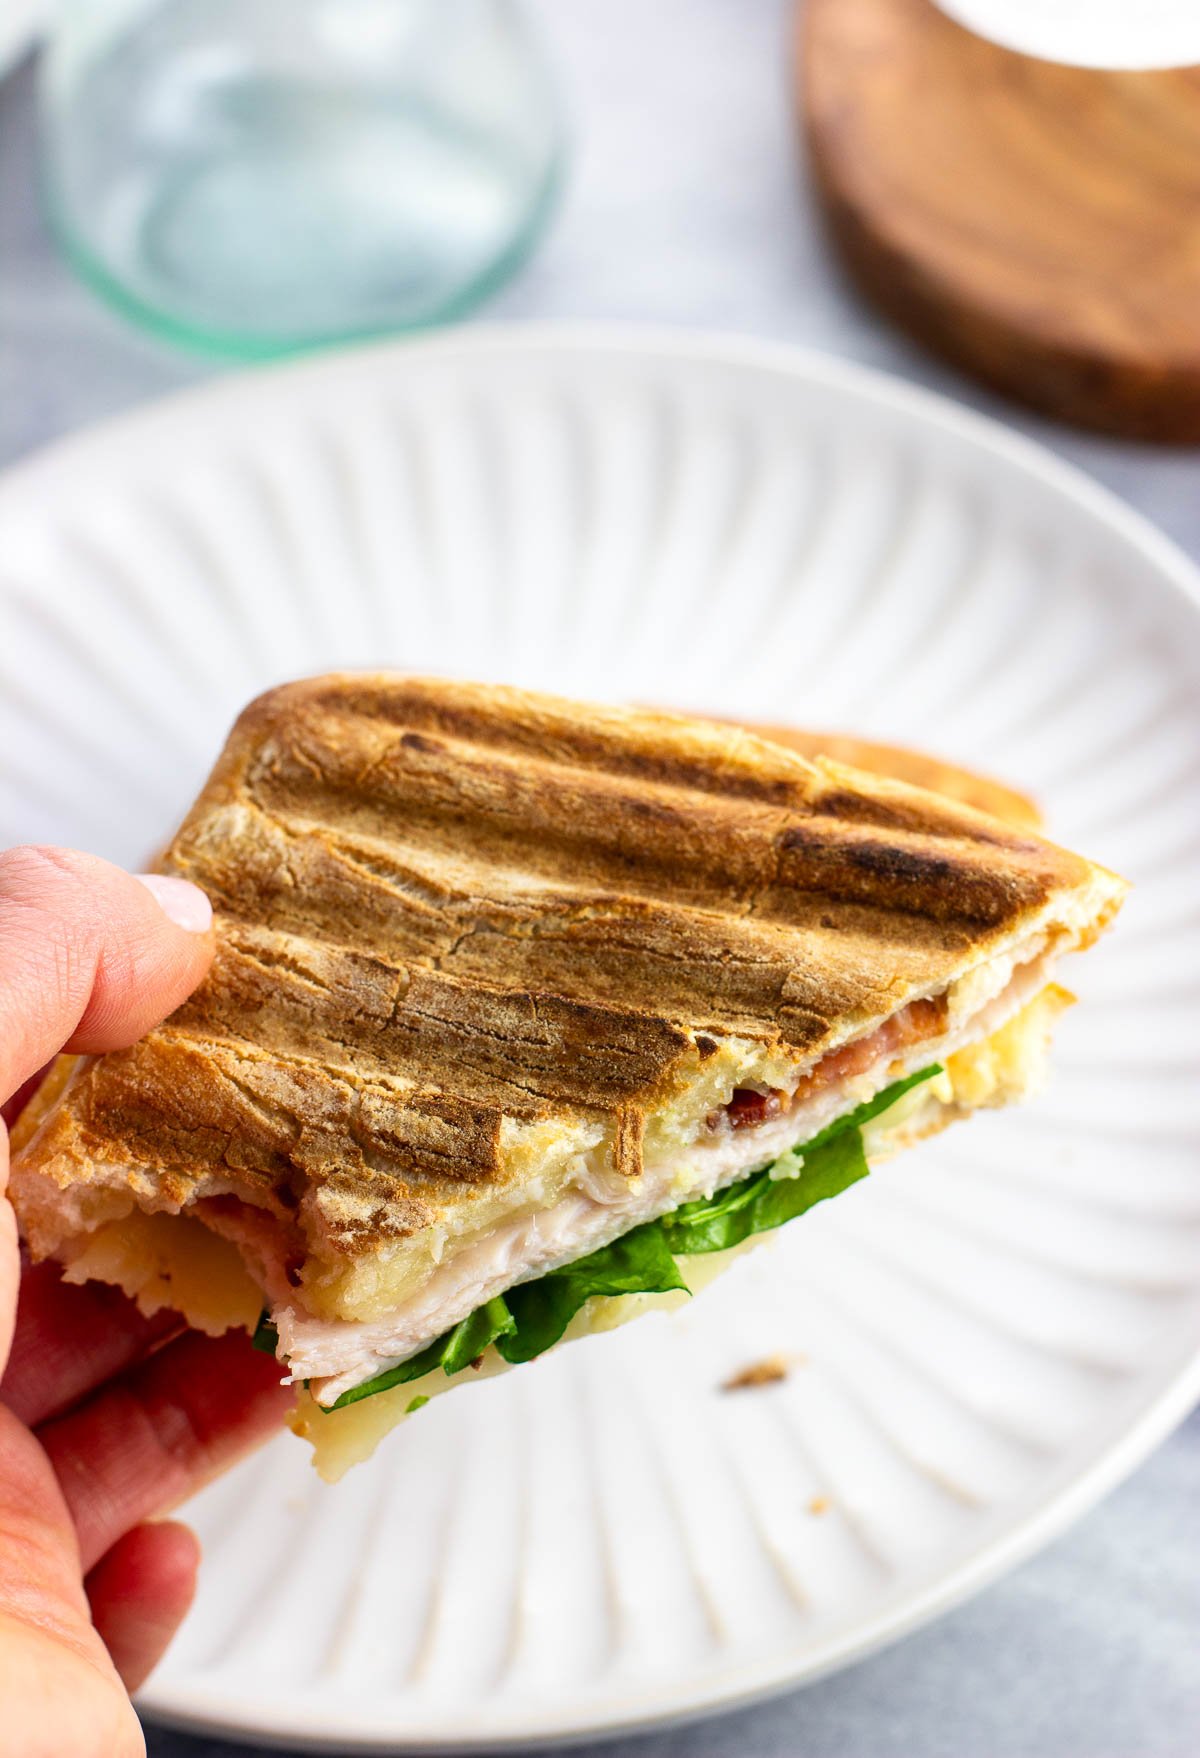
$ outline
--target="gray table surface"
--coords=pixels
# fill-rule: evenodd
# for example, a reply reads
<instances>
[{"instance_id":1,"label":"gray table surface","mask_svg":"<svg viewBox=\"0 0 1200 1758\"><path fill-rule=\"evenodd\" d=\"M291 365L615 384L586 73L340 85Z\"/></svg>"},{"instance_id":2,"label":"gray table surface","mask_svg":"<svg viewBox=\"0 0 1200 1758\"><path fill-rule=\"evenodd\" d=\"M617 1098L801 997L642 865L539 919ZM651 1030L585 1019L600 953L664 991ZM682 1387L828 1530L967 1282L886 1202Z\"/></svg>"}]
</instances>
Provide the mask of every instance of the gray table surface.
<instances>
[{"instance_id":1,"label":"gray table surface","mask_svg":"<svg viewBox=\"0 0 1200 1758\"><path fill-rule=\"evenodd\" d=\"M797 156L788 82L790 7L770 0L541 0L576 123L575 161L562 213L533 263L482 315L494 320L590 319L704 327L802 343L880 366L990 412L1039 438L1114 488L1200 558L1200 455L1084 437L1017 412L922 355L883 326L843 283L829 260ZM624 1758L740 1753L745 1758L870 1758L887 1753L921 1758L1180 1758L1200 1746L1200 1417L1196 1415L1123 1487L1042 1555L967 1606L874 1659L763 1708L603 1748ZM209 375L218 368L149 345L78 289L48 244L35 197L33 80L25 67L0 88L0 464L91 422ZM235 1758L251 1749L148 1727L150 1758Z\"/></svg>"}]
</instances>

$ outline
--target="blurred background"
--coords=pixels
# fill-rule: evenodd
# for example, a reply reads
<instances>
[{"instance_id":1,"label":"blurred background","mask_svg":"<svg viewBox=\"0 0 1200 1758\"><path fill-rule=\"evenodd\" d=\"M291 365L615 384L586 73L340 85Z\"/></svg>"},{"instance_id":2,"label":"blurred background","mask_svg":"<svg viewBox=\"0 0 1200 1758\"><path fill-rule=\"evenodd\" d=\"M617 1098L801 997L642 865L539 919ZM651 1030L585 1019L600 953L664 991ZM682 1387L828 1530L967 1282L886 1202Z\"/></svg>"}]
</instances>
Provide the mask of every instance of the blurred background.
<instances>
[{"instance_id":1,"label":"blurred background","mask_svg":"<svg viewBox=\"0 0 1200 1758\"><path fill-rule=\"evenodd\" d=\"M721 330L828 351L893 372L983 410L1040 439L1116 490L1200 559L1200 474L1194 449L1089 433L1017 406L896 331L846 279L821 218L797 118L796 7L783 0L529 0L527 21L544 49L547 83L516 90L513 115L526 122L546 104L528 191L536 223L467 322L603 321ZM1200 1421L1195 1417L1129 1482L1067 1537L974 1603L887 1653L790 1699L702 1728L626 1742L628 1758L728 1753L846 1757L886 1752L953 1758L963 1754L1168 1758L1192 1750L1200 1722L1195 1545L1200 1499ZM12 462L99 419L231 369L229 359L172 348L121 318L78 280L52 242L39 189L35 69L26 58L0 84L0 465ZM224 1758L236 1748L150 1729L152 1758ZM1198 223L1180 202L1179 228Z\"/></svg>"},{"instance_id":2,"label":"blurred background","mask_svg":"<svg viewBox=\"0 0 1200 1758\"><path fill-rule=\"evenodd\" d=\"M1200 506L1192 452L1114 444L1026 416L905 341L849 290L822 228L801 151L794 65L795 7L780 0L534 0L526 11L545 42L563 107L568 155L559 206L528 262L473 315L481 321L623 321L735 331L825 349L912 377L1033 431L1131 500L1194 553L1200 553ZM34 76L25 64L0 87L0 460L7 462L78 426L226 369L226 364L146 342L80 286L51 245L37 189Z\"/></svg>"}]
</instances>

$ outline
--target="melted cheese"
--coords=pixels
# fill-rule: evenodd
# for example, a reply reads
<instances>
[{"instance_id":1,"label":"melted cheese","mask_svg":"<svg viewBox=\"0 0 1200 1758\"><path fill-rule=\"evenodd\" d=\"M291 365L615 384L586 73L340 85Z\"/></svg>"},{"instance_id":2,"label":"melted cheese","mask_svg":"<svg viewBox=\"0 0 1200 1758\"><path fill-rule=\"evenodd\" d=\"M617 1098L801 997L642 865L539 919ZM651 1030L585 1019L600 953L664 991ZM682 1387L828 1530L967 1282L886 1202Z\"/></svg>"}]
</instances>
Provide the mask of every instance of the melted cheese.
<instances>
[{"instance_id":1,"label":"melted cheese","mask_svg":"<svg viewBox=\"0 0 1200 1758\"><path fill-rule=\"evenodd\" d=\"M1027 1093L1040 1076L1052 1023L1073 997L1053 983L1042 989L1022 1010L989 1037L948 1057L944 1074L908 1093L864 1130L864 1147L872 1164L885 1160L913 1141L936 1131L972 1109L1005 1104ZM478 1367L448 1376L440 1369L336 1411L325 1410L303 1389L289 1423L294 1432L311 1442L315 1467L326 1481L335 1482L351 1467L369 1457L389 1431L405 1420L415 1399L432 1400L468 1380L493 1377L510 1366L490 1347ZM576 1315L557 1348L577 1338L610 1330L650 1312L669 1312L686 1303L688 1296L677 1291L664 1294L639 1294L590 1300ZM753 1236L731 1251L678 1260L693 1295L725 1272L741 1256L768 1243L774 1234Z\"/></svg>"},{"instance_id":2,"label":"melted cheese","mask_svg":"<svg viewBox=\"0 0 1200 1758\"><path fill-rule=\"evenodd\" d=\"M148 1313L166 1306L183 1312L192 1326L213 1334L232 1328L254 1329L263 1299L234 1245L190 1217L136 1212L102 1226L63 1256L68 1281L102 1280L122 1287ZM1004 1104L1027 1093L1040 1077L1052 1023L1072 997L1052 983L1042 988L1018 1013L985 1038L948 1056L944 1075L912 1091L863 1130L867 1156L873 1165L974 1109ZM372 1453L384 1435L405 1419L414 1398L439 1396L464 1380L491 1377L509 1366L491 1347L479 1367L449 1377L440 1370L337 1411L324 1410L300 1387L290 1426L313 1444L315 1468L332 1482ZM678 1292L593 1299L576 1315L562 1342L609 1330L650 1312L670 1312L689 1298ZM773 1234L754 1236L730 1252L682 1259L680 1266L693 1294L724 1273L739 1256L768 1242Z\"/></svg>"},{"instance_id":3,"label":"melted cheese","mask_svg":"<svg viewBox=\"0 0 1200 1758\"><path fill-rule=\"evenodd\" d=\"M65 1262L64 1279L72 1284L95 1280L120 1286L147 1316L165 1307L182 1312L192 1327L214 1336L232 1328L255 1329L262 1310L263 1295L247 1270L237 1247L188 1215L148 1214L135 1210L121 1220L105 1224L87 1236Z\"/></svg>"}]
</instances>

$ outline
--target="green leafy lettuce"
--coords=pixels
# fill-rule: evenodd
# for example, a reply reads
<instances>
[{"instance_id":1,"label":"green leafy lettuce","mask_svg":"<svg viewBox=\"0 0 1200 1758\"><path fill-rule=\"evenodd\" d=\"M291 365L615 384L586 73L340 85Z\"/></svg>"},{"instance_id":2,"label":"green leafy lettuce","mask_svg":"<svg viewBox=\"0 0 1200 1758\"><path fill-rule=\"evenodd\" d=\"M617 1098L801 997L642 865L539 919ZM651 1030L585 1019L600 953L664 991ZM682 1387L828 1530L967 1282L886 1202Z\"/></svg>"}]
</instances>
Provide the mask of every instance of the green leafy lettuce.
<instances>
[{"instance_id":1,"label":"green leafy lettuce","mask_svg":"<svg viewBox=\"0 0 1200 1758\"><path fill-rule=\"evenodd\" d=\"M849 1187L868 1174L861 1127L893 1105L910 1089L942 1072L936 1064L890 1085L799 1147L710 1197L689 1202L657 1220L640 1225L606 1247L493 1298L415 1356L339 1396L332 1410L422 1377L439 1367L450 1376L476 1363L491 1345L512 1365L534 1359L557 1343L578 1311L592 1298L688 1289L676 1258L728 1250L754 1235L775 1229ZM277 1332L264 1314L253 1340L256 1347L275 1352Z\"/></svg>"},{"instance_id":2,"label":"green leafy lettuce","mask_svg":"<svg viewBox=\"0 0 1200 1758\"><path fill-rule=\"evenodd\" d=\"M873 1098L832 1123L801 1147L791 1150L771 1164L710 1197L683 1205L654 1224L661 1228L671 1251L680 1256L728 1250L755 1234L770 1231L799 1216L819 1202L841 1193L869 1173L860 1127L893 1105L909 1090L942 1071L938 1064L890 1084Z\"/></svg>"}]
</instances>

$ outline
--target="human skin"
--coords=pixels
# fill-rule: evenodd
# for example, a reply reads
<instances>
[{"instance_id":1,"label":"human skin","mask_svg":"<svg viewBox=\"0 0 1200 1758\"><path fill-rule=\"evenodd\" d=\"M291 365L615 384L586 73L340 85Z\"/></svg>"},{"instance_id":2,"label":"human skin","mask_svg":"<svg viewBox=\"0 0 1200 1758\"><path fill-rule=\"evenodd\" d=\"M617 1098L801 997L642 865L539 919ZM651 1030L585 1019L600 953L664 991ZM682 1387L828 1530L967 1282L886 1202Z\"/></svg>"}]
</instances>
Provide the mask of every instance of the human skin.
<instances>
[{"instance_id":1,"label":"human skin","mask_svg":"<svg viewBox=\"0 0 1200 1758\"><path fill-rule=\"evenodd\" d=\"M65 1286L53 1266L23 1264L14 1212L6 1198L9 1140L0 1124L0 1738L6 1758L142 1758L145 1743L128 1695L156 1664L193 1598L200 1546L186 1525L158 1518L275 1430L291 1400L273 1360L253 1350L243 1333L213 1339L187 1332L173 1314L145 1318L114 1289ZM7 1122L56 1051L100 1052L129 1045L179 1005L203 977L214 955L210 908L202 893L182 880L140 880L94 857L59 849L18 848L0 854L0 1094Z\"/></svg>"}]
</instances>

